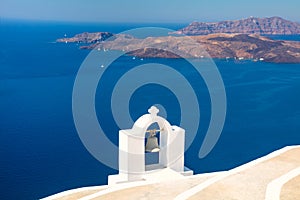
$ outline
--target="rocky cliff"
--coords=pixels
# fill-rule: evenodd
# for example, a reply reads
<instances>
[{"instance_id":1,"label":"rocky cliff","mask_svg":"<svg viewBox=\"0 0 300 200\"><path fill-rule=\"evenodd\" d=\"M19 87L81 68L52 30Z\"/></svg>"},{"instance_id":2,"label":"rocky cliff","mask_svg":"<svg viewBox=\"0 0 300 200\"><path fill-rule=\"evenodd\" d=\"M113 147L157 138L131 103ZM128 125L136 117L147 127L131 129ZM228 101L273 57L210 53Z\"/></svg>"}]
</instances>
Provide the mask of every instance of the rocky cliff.
<instances>
[{"instance_id":1,"label":"rocky cliff","mask_svg":"<svg viewBox=\"0 0 300 200\"><path fill-rule=\"evenodd\" d=\"M57 42L70 42L87 43L95 43L103 41L113 36L114 36L114 34L107 32L99 32L91 33L86 32L78 34L73 37L69 38L65 38L57 39Z\"/></svg>"},{"instance_id":2,"label":"rocky cliff","mask_svg":"<svg viewBox=\"0 0 300 200\"><path fill-rule=\"evenodd\" d=\"M216 33L239 33L250 34L273 35L296 35L300 34L300 24L298 23L289 21L279 17L263 18L259 18L252 17L240 20L232 21L224 21L212 23L198 22L194 22L182 29L174 33L180 34L193 35L204 35Z\"/></svg>"}]
</instances>

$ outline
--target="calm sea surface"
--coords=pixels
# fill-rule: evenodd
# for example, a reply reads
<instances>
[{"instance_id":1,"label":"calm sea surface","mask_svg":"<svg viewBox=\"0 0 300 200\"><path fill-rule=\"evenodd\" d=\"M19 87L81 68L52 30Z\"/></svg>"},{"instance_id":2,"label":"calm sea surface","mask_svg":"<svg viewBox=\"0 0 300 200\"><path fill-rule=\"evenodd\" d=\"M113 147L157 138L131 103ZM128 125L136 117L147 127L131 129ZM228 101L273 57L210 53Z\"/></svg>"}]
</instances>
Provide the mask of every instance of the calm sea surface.
<instances>
[{"instance_id":1,"label":"calm sea surface","mask_svg":"<svg viewBox=\"0 0 300 200\"><path fill-rule=\"evenodd\" d=\"M72 113L72 90L76 74L81 64L90 51L84 50L79 50L77 44L58 44L53 42L58 38L86 31L108 31L116 33L132 28L144 26L158 26L177 29L185 25L159 24L73 24L1 21L0 34L0 175L1 199L38 199L65 190L85 186L107 184L107 175L118 173L113 169L109 168L99 162L85 149L78 136L74 125ZM112 133L108 136L116 145L118 141L118 128L113 120L109 109L102 109L111 107L107 98L111 93L110 89L121 75L135 66L145 63L155 62L168 65L179 71L190 81L200 100L201 119L200 127L195 140L186 153L186 164L197 173L210 172L232 168L264 155L287 145L300 144L300 64L277 64L246 61L238 62L234 61L216 60L216 64L223 78L227 95L227 116L223 132L219 141L211 153L203 159L198 159L198 152L209 123L210 115L210 101L207 89L202 79L194 74L182 59L154 59L134 60L130 57L125 57L118 58L104 78L108 87L106 91L98 88L96 98L96 108L99 120L103 123L104 131ZM178 124L180 119L179 106L178 102L172 93L165 88L154 84L142 87L135 92L130 102L130 111L134 120L145 112L147 108L155 102L161 104L167 109L174 108L173 113L168 113L168 120L173 124ZM299 36L277 36L273 39L300 40ZM172 76L165 78L172 80Z\"/></svg>"}]
</instances>

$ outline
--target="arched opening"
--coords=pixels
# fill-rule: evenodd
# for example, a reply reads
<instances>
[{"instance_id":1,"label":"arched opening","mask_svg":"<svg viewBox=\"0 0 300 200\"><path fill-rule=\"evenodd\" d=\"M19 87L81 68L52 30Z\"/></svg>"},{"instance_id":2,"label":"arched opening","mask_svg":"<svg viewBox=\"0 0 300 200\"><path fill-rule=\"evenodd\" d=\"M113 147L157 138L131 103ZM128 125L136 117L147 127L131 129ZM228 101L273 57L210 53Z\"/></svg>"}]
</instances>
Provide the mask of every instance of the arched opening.
<instances>
[{"instance_id":1,"label":"arched opening","mask_svg":"<svg viewBox=\"0 0 300 200\"><path fill-rule=\"evenodd\" d=\"M157 122L156 122L154 123L153 123L148 127L146 132L145 135L145 167L146 171L148 170L152 170L156 168L158 168L159 162L160 145L160 141L161 131L159 126Z\"/></svg>"}]
</instances>

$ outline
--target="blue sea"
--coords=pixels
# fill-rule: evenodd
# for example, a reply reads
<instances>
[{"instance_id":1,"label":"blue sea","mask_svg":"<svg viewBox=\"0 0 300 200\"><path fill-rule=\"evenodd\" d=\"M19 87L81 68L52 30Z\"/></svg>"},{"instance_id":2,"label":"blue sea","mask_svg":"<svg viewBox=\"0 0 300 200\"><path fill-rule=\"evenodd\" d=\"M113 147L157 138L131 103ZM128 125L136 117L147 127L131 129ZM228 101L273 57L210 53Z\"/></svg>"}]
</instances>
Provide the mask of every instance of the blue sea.
<instances>
[{"instance_id":1,"label":"blue sea","mask_svg":"<svg viewBox=\"0 0 300 200\"><path fill-rule=\"evenodd\" d=\"M37 199L66 190L86 186L106 184L108 175L118 172L102 164L87 151L79 138L73 121L72 108L72 94L74 81L79 67L89 53L89 50L80 50L78 44L68 44L54 43L57 38L74 35L82 32L105 31L116 33L133 28L155 26L173 29L178 29L186 25L177 24L87 24L52 22L38 22L2 20L0 32L0 173L0 186L1 190L0 199ZM172 67L180 71L192 83L200 83L194 88L200 101L201 118L200 127L195 140L185 154L185 164L197 173L204 173L230 169L267 154L284 146L300 144L300 64L277 64L260 62L225 60L214 60L223 78L227 97L227 116L222 134L218 142L209 155L202 159L197 156L210 121L210 100L205 83L200 76L196 76L187 68L181 66L187 65L183 59L154 59L134 60L129 56L123 56L114 63L106 77L106 83L111 88L121 74L142 63L161 63ZM148 85L138 90L131 99L130 110L133 120L145 112L147 108L154 103L162 104L167 109L178 110L179 104L175 97L164 88L157 85ZM97 90L96 99L96 108L99 120L104 124L104 129L111 133L108 137L116 144L118 143L118 128L111 116L109 109L109 101L101 99L109 96L109 90ZM178 124L180 120L180 112L169 112L168 119L172 124ZM277 36L273 39L284 39L300 41L300 36Z\"/></svg>"}]
</instances>

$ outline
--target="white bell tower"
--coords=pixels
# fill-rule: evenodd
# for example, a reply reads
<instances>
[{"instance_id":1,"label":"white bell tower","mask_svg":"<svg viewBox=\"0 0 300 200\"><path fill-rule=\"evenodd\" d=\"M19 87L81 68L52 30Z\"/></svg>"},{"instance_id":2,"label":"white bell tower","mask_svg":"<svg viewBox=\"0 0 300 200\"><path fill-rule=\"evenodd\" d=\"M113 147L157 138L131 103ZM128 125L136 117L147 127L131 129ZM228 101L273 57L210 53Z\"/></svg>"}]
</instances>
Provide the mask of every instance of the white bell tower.
<instances>
[{"instance_id":1,"label":"white bell tower","mask_svg":"<svg viewBox=\"0 0 300 200\"><path fill-rule=\"evenodd\" d=\"M148 110L149 114L142 115L134 124L132 129L122 130L119 131L119 175L110 175L108 178L108 185L113 184L131 181L147 180L147 176L151 176L151 171L155 170L156 172L167 168L181 175L192 175L193 172L184 167L184 152L185 134L185 130L177 126L171 126L167 120L157 115L159 111L154 105ZM159 147L155 147L155 151L159 151L159 160L158 164L149 166L145 165L145 142L146 132L150 132L152 137L154 137L156 131L160 131L159 143ZM147 130L154 123L158 124L160 130ZM147 138L151 140L155 138Z\"/></svg>"}]
</instances>

